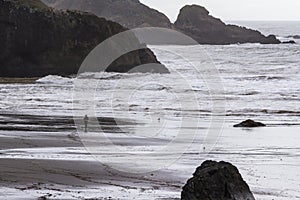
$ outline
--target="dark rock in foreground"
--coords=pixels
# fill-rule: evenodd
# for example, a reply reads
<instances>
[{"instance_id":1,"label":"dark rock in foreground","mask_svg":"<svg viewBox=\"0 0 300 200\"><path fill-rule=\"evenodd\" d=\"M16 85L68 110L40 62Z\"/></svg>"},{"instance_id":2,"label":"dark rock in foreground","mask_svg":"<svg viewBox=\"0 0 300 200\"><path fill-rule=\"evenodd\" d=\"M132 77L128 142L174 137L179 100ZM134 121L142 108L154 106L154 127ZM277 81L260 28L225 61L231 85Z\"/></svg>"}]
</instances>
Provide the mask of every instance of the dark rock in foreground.
<instances>
[{"instance_id":1,"label":"dark rock in foreground","mask_svg":"<svg viewBox=\"0 0 300 200\"><path fill-rule=\"evenodd\" d=\"M39 77L49 75L64 75L77 74L79 67L88 53L104 40L116 34L128 30L117 23L109 21L103 18L99 18L95 15L76 11L56 11L48 7L39 0L0 0L0 64L0 77ZM102 70L121 72L128 72L135 67L142 64L153 63L159 63L154 54L144 46L142 50L134 51L120 57L111 64L108 68ZM160 68L151 69L149 68L148 72L152 72L167 73L168 71L162 64ZM130 44L139 43L133 33L126 41ZM101 71L95 67L94 71Z\"/></svg>"},{"instance_id":2,"label":"dark rock in foreground","mask_svg":"<svg viewBox=\"0 0 300 200\"><path fill-rule=\"evenodd\" d=\"M185 186L183 188L181 195L181 200L253 200L255 199L249 187L240 174L237 168L231 164L225 162L205 161L201 166L197 168L196 172L193 174L193 178L189 179Z\"/></svg>"},{"instance_id":3,"label":"dark rock in foreground","mask_svg":"<svg viewBox=\"0 0 300 200\"><path fill-rule=\"evenodd\" d=\"M260 122L256 122L252 120L248 119L248 120L242 122L238 124L234 125L234 127L251 127L249 128L254 127L262 127L266 126L266 125Z\"/></svg>"},{"instance_id":4,"label":"dark rock in foreground","mask_svg":"<svg viewBox=\"0 0 300 200\"><path fill-rule=\"evenodd\" d=\"M234 25L227 25L219 19L212 17L209 13L205 8L197 5L192 5L190 6L186 6L182 8L175 24L175 28L181 31L194 39L201 44L211 44L222 45L240 43L252 43L273 44L277 44L281 43L273 34L267 37L257 31Z\"/></svg>"}]
</instances>

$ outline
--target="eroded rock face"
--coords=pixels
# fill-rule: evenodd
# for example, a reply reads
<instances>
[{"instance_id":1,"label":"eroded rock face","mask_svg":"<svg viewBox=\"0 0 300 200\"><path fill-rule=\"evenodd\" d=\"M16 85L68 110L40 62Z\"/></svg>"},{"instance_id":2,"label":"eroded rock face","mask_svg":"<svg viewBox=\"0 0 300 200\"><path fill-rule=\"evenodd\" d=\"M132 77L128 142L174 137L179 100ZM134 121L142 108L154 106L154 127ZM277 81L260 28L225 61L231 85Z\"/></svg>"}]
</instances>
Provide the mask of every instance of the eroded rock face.
<instances>
[{"instance_id":1,"label":"eroded rock face","mask_svg":"<svg viewBox=\"0 0 300 200\"><path fill-rule=\"evenodd\" d=\"M253 200L255 199L246 182L242 178L237 168L231 164L226 162L205 161L201 166L197 168L196 172L193 174L193 178L189 179L185 186L183 188L181 195L181 200Z\"/></svg>"},{"instance_id":2,"label":"eroded rock face","mask_svg":"<svg viewBox=\"0 0 300 200\"><path fill-rule=\"evenodd\" d=\"M279 44L280 42L273 34L267 37L263 35L257 31L234 25L227 25L219 19L212 17L209 13L205 8L197 5L192 5L190 6L186 6L181 9L177 20L175 23L175 28L186 34L194 39L201 44L216 44L220 45L223 44L246 43L251 43L274 44Z\"/></svg>"},{"instance_id":3,"label":"eroded rock face","mask_svg":"<svg viewBox=\"0 0 300 200\"><path fill-rule=\"evenodd\" d=\"M243 127L247 128L248 126L248 128L261 127L265 127L266 125L260 122L257 122L250 119L247 120L242 122L238 124L234 125L234 127Z\"/></svg>"},{"instance_id":4,"label":"eroded rock face","mask_svg":"<svg viewBox=\"0 0 300 200\"><path fill-rule=\"evenodd\" d=\"M63 9L78 10L85 11L93 13L98 16L117 22L124 26L128 28L147 27L161 27L170 28L171 24L170 20L163 14L154 9L152 9L147 6L143 4L138 0L42 0L47 4L58 9Z\"/></svg>"},{"instance_id":5,"label":"eroded rock face","mask_svg":"<svg viewBox=\"0 0 300 200\"><path fill-rule=\"evenodd\" d=\"M48 75L65 75L76 74L81 64L90 51L103 41L111 36L126 30L123 26L91 14L74 11L61 12L48 7L39 0L0 0L0 64L0 77L38 77ZM132 52L121 57L113 62L109 67L110 71L127 72L136 66L148 63L159 63L153 53L145 47L145 49ZM162 64L158 71L149 68L149 72L154 72L167 73L168 71ZM128 43L139 43L136 37L132 34L128 39Z\"/></svg>"}]
</instances>

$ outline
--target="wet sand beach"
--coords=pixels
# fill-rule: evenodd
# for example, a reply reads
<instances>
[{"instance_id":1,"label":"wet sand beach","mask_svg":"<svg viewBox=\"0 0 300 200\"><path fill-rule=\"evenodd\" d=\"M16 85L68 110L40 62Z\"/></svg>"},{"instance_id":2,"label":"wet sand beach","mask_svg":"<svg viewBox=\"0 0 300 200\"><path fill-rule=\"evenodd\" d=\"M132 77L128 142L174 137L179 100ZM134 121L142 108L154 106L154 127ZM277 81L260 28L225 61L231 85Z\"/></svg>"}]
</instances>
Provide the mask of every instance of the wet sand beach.
<instances>
[{"instance_id":1,"label":"wet sand beach","mask_svg":"<svg viewBox=\"0 0 300 200\"><path fill-rule=\"evenodd\" d=\"M174 163L167 168L147 173L136 174L116 171L108 166L102 164L91 155L84 147L68 116L58 118L52 117L0 115L8 122L5 126L1 122L0 140L1 144L0 157L0 195L6 199L32 199L44 196L50 199L87 199L91 198L102 199L108 198L117 199L172 199L180 198L181 188L189 177L190 178L196 167L203 161L208 159L229 161L236 165L258 199L298 199L299 188L300 150L298 146L300 126L278 127L274 126L254 129L233 128L231 123L225 125L224 130L218 141L211 152L199 152L196 145L187 151ZM111 127L109 137L114 139L120 145L131 147L149 147L149 140L132 135L128 135L115 131L113 122L107 127ZM20 123L24 126L35 127L33 130L25 130L11 131L20 117L24 120ZM163 138L153 138L150 145L157 146L166 144ZM50 131L49 130L57 119L66 119ZM33 121L44 127L40 130L33 125ZM109 124L109 118L98 118ZM285 177L285 187L279 186ZM124 162L124 168L133 164ZM135 126L134 122L127 124L128 127ZM117 159L119 155L111 156ZM26 120L31 123L26 124ZM155 161L151 163L155 165Z\"/></svg>"}]
</instances>

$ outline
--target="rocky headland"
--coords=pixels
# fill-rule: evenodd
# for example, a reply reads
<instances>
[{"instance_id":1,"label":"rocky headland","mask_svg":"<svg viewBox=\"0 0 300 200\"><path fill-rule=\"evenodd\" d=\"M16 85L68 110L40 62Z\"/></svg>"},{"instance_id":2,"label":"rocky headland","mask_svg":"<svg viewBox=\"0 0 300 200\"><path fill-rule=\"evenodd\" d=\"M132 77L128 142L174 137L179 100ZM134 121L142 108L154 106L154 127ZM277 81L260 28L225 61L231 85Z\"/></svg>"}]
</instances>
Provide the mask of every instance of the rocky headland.
<instances>
[{"instance_id":1,"label":"rocky headland","mask_svg":"<svg viewBox=\"0 0 300 200\"><path fill-rule=\"evenodd\" d=\"M171 28L181 32L189 36L201 44L222 45L242 43L280 44L281 43L274 35L266 36L258 31L234 25L228 25L216 18L210 15L208 10L203 7L196 5L189 5L185 6L181 9L176 21L173 25L168 18L163 14L143 4L138 0L110 0L104 1L92 0L88 1L82 0L42 0L47 4L58 9L64 9L79 10L91 12L97 15L119 23L129 28L146 27L156 27Z\"/></svg>"},{"instance_id":2,"label":"rocky headland","mask_svg":"<svg viewBox=\"0 0 300 200\"><path fill-rule=\"evenodd\" d=\"M152 26L153 27L158 27L171 28L172 25L170 21L167 16L162 13L143 4L138 0L88 0L90 1L82 0L42 0L50 6L60 9L80 10L93 13L100 17L104 17L105 18L119 23L127 28L146 27Z\"/></svg>"},{"instance_id":3,"label":"rocky headland","mask_svg":"<svg viewBox=\"0 0 300 200\"><path fill-rule=\"evenodd\" d=\"M38 0L0 0L0 52L1 50L0 61L1 65L0 70L0 77L39 77L51 74L54 75L67 75L76 74L81 64L90 51L103 41L108 38L127 29L115 22L109 21L91 14L78 11L58 11L50 8ZM127 72L138 65L150 63L159 63L154 54L144 46L143 50L134 51L120 57L111 64L106 70L118 72ZM159 70L149 68L148 72L169 72L162 64ZM138 39L133 35L127 40L131 43L139 43Z\"/></svg>"}]
</instances>

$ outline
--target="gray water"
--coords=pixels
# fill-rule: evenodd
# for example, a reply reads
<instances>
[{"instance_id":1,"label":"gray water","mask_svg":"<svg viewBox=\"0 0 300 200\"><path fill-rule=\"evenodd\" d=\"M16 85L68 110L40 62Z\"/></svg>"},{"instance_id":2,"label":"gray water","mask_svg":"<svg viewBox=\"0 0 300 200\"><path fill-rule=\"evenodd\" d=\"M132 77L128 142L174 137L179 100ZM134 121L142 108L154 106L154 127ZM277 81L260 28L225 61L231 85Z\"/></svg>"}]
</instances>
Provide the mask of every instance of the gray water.
<instances>
[{"instance_id":1,"label":"gray water","mask_svg":"<svg viewBox=\"0 0 300 200\"><path fill-rule=\"evenodd\" d=\"M11 114L1 116L1 121L11 121L15 114L55 116L72 116L80 111L84 113L86 106L74 99L74 81L81 81L85 84L97 84L96 90L87 90L85 94L93 96L86 101L93 104L96 115L100 117L114 117L128 119L143 125L138 127L132 126L127 137L135 136L157 140L158 145L161 141L174 139L180 130L187 132L191 130L198 130L203 137L210 126L212 116L218 116L224 119L223 130L210 154L203 158L197 153L201 146L197 143L192 150L186 152L182 159L171 166L172 171L177 174L181 181L188 178L203 159L225 160L234 163L239 169L258 199L299 199L299 152L298 139L300 108L300 43L293 45L289 44L273 45L250 44L219 46L202 45L198 46L150 46L160 61L170 69L171 74L127 74L109 73L83 74L78 78L70 78L55 76L49 76L42 78L31 84L0 84L0 98L1 114ZM299 22L237 22L258 29L267 34L271 33L284 38L289 35L299 35ZM232 125L248 118L264 122L270 128L249 130L233 129ZM130 150L135 150L144 152L155 151L155 146L145 144L138 147L130 146ZM18 156L34 158L34 152L40 152L33 147ZM206 83L214 80L219 77L222 81L212 91ZM216 101L225 108L225 112L213 113L213 106ZM204 66L209 65L218 69L218 73L212 75ZM5 124L0 126L33 126L25 123L18 124L18 119L12 124ZM159 197L160 192L153 191L147 198ZM72 154L59 159L74 159ZM189 61L176 55L182 53ZM5 135L14 134L14 131L2 133ZM49 150L49 159L55 159ZM171 197L179 197L180 189L176 194ZM4 158L8 158L12 155L7 153ZM189 122L182 126L182 120ZM220 98L220 94L224 95L225 99ZM196 127L194 121L200 122ZM112 195L103 193L103 196Z\"/></svg>"},{"instance_id":2,"label":"gray water","mask_svg":"<svg viewBox=\"0 0 300 200\"><path fill-rule=\"evenodd\" d=\"M261 31L263 34L268 35L273 34L280 38L278 39L284 40L282 41L293 39L291 38L287 39L288 36L291 36L300 35L300 21L229 21L226 23L236 24L242 26L244 26ZM299 39L295 41L299 42Z\"/></svg>"}]
</instances>

